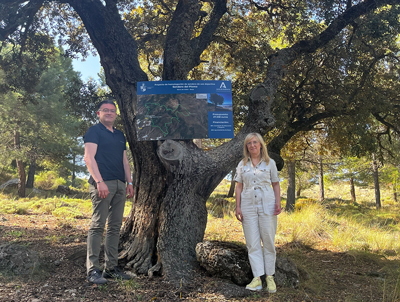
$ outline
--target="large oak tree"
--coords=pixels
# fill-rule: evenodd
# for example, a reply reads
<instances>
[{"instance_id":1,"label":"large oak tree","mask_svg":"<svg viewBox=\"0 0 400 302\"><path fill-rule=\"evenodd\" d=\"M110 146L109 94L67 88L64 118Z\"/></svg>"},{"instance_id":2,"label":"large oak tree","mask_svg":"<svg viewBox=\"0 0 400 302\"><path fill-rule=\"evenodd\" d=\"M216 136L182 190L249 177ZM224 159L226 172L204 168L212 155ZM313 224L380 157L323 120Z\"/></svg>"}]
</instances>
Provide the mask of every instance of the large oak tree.
<instances>
[{"instance_id":1,"label":"large oak tree","mask_svg":"<svg viewBox=\"0 0 400 302\"><path fill-rule=\"evenodd\" d=\"M206 200L217 185L236 165L242 156L242 143L246 134L255 131L264 135L273 129L275 121L271 108L280 99L277 93L292 63L300 57L314 53L328 44L345 29L354 25L361 18L368 18L377 13L379 8L398 10L399 0L333 1L305 1L229 2L225 0L199 1L192 0L160 1L75 0L48 1L40 0L1 0L0 5L0 40L8 39L22 43L29 33L52 25L48 30L69 37L70 51L88 51L86 42L90 41L99 54L108 85L111 89L120 108L127 138L133 155L136 193L130 215L123 228L121 257L127 266L139 273L148 274L160 268L167 278L178 283L189 279L196 264L195 247L198 242L202 241L207 221ZM280 48L266 47L265 52L247 51L250 63L258 62L257 66L264 76L247 87L245 107L248 111L243 120L243 126L234 139L209 151L202 151L191 141L138 142L135 129L137 97L136 92L137 82L160 76L161 80L183 80L196 77L209 47L224 43L239 52L238 43L229 29L236 28L239 35L242 26L263 33L275 28L275 35L271 35L271 39L279 40L279 32L288 37L285 43L280 43ZM281 167L280 147L297 132L290 128L288 133L283 133L271 146L272 155ZM140 51L146 47L156 55L159 44L154 47L155 40L162 44L162 52L154 62L154 56L147 56L147 65L140 58ZM135 23L124 23L132 10L140 8L148 18L145 23L134 17ZM153 70L155 61L159 63L158 70ZM321 25L307 27L307 22ZM255 43L253 49L264 47ZM212 59L212 64L219 61L218 57ZM220 68L219 74L224 77L224 70ZM304 131L308 126L302 124Z\"/></svg>"}]
</instances>

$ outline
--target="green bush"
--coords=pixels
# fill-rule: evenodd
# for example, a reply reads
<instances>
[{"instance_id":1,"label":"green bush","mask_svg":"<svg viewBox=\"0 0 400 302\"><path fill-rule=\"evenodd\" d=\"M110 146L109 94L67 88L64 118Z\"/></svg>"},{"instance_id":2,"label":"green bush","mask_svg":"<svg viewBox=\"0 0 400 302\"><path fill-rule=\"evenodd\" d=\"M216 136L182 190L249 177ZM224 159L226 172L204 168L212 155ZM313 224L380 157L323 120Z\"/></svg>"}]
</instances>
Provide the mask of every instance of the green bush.
<instances>
[{"instance_id":1,"label":"green bush","mask_svg":"<svg viewBox=\"0 0 400 302\"><path fill-rule=\"evenodd\" d=\"M67 181L59 176L57 172L51 171L46 171L39 173L35 178L35 187L45 190L55 190L60 185L66 185Z\"/></svg>"},{"instance_id":2,"label":"green bush","mask_svg":"<svg viewBox=\"0 0 400 302\"><path fill-rule=\"evenodd\" d=\"M75 183L73 187L84 191L88 191L89 189L89 184L87 180L88 179L75 178L74 183L75 181Z\"/></svg>"}]
</instances>

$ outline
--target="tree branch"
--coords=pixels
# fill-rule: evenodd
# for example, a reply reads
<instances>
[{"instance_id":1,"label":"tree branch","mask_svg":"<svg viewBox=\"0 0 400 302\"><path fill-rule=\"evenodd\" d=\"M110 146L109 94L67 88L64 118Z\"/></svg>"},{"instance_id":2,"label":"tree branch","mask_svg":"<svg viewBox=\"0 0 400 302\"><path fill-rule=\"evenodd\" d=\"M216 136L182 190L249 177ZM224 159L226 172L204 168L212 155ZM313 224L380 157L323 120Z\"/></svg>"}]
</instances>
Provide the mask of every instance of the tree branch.
<instances>
[{"instance_id":1,"label":"tree branch","mask_svg":"<svg viewBox=\"0 0 400 302\"><path fill-rule=\"evenodd\" d=\"M17 31L20 26L22 26L28 29L32 23L33 18L43 5L44 0L32 0L28 2L21 0L5 0L0 3L0 18L4 23L4 27L0 29L0 40L3 41L13 33Z\"/></svg>"},{"instance_id":2,"label":"tree branch","mask_svg":"<svg viewBox=\"0 0 400 302\"><path fill-rule=\"evenodd\" d=\"M202 53L208 46L211 42L214 36L213 35L217 28L222 17L227 11L227 0L214 0L214 7L210 16L210 19L204 27L200 35L192 40L191 43L192 48L194 51L194 56L199 58Z\"/></svg>"},{"instance_id":3,"label":"tree branch","mask_svg":"<svg viewBox=\"0 0 400 302\"><path fill-rule=\"evenodd\" d=\"M213 35L218 25L220 20L226 11L226 0L215 0L213 9L209 20L202 30L201 34L197 37L192 39L194 29L196 22L202 14L201 10L201 6L198 1L192 0L180 0L176 8L167 33L164 52L164 61L163 80L169 80L186 79L188 72L201 63L200 56L212 41Z\"/></svg>"}]
</instances>

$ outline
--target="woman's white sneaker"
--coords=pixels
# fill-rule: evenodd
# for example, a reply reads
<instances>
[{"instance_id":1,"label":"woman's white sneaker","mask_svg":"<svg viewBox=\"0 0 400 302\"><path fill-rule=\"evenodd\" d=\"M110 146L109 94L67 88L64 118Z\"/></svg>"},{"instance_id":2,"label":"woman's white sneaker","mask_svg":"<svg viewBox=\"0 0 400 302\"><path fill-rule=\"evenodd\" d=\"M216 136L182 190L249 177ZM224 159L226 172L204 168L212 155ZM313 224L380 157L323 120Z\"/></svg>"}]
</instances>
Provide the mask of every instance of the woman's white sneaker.
<instances>
[{"instance_id":1,"label":"woman's white sneaker","mask_svg":"<svg viewBox=\"0 0 400 302\"><path fill-rule=\"evenodd\" d=\"M268 292L271 293L275 293L276 291L276 284L275 284L273 276L267 276L266 279Z\"/></svg>"},{"instance_id":2,"label":"woman's white sneaker","mask_svg":"<svg viewBox=\"0 0 400 302\"><path fill-rule=\"evenodd\" d=\"M254 291L260 291L262 288L262 283L260 278L258 277L254 277L256 278L253 278L252 282L246 286L246 289Z\"/></svg>"}]
</instances>

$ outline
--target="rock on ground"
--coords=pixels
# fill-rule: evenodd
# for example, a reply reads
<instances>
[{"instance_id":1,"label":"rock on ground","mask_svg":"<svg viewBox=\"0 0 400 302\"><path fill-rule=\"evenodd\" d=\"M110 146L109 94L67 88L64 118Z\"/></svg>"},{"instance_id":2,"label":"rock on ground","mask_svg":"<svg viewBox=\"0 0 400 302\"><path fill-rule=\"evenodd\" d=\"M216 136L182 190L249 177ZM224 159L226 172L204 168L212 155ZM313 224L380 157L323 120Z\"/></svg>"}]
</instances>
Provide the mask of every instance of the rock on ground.
<instances>
[{"instance_id":1,"label":"rock on ground","mask_svg":"<svg viewBox=\"0 0 400 302\"><path fill-rule=\"evenodd\" d=\"M0 190L2 190L8 187L9 186L17 186L19 182L19 180L17 177L16 179L12 179L6 182L1 185L0 186Z\"/></svg>"},{"instance_id":2,"label":"rock on ground","mask_svg":"<svg viewBox=\"0 0 400 302\"><path fill-rule=\"evenodd\" d=\"M243 246L229 242L213 241L206 241L197 244L196 249L196 255L201 267L203 267L210 275L230 280L236 284L241 285L245 285L252 281L253 276L248 258L247 248ZM286 286L296 288L299 283L299 272L295 264L288 257L282 257L278 255L276 261L275 281L278 286Z\"/></svg>"}]
</instances>

